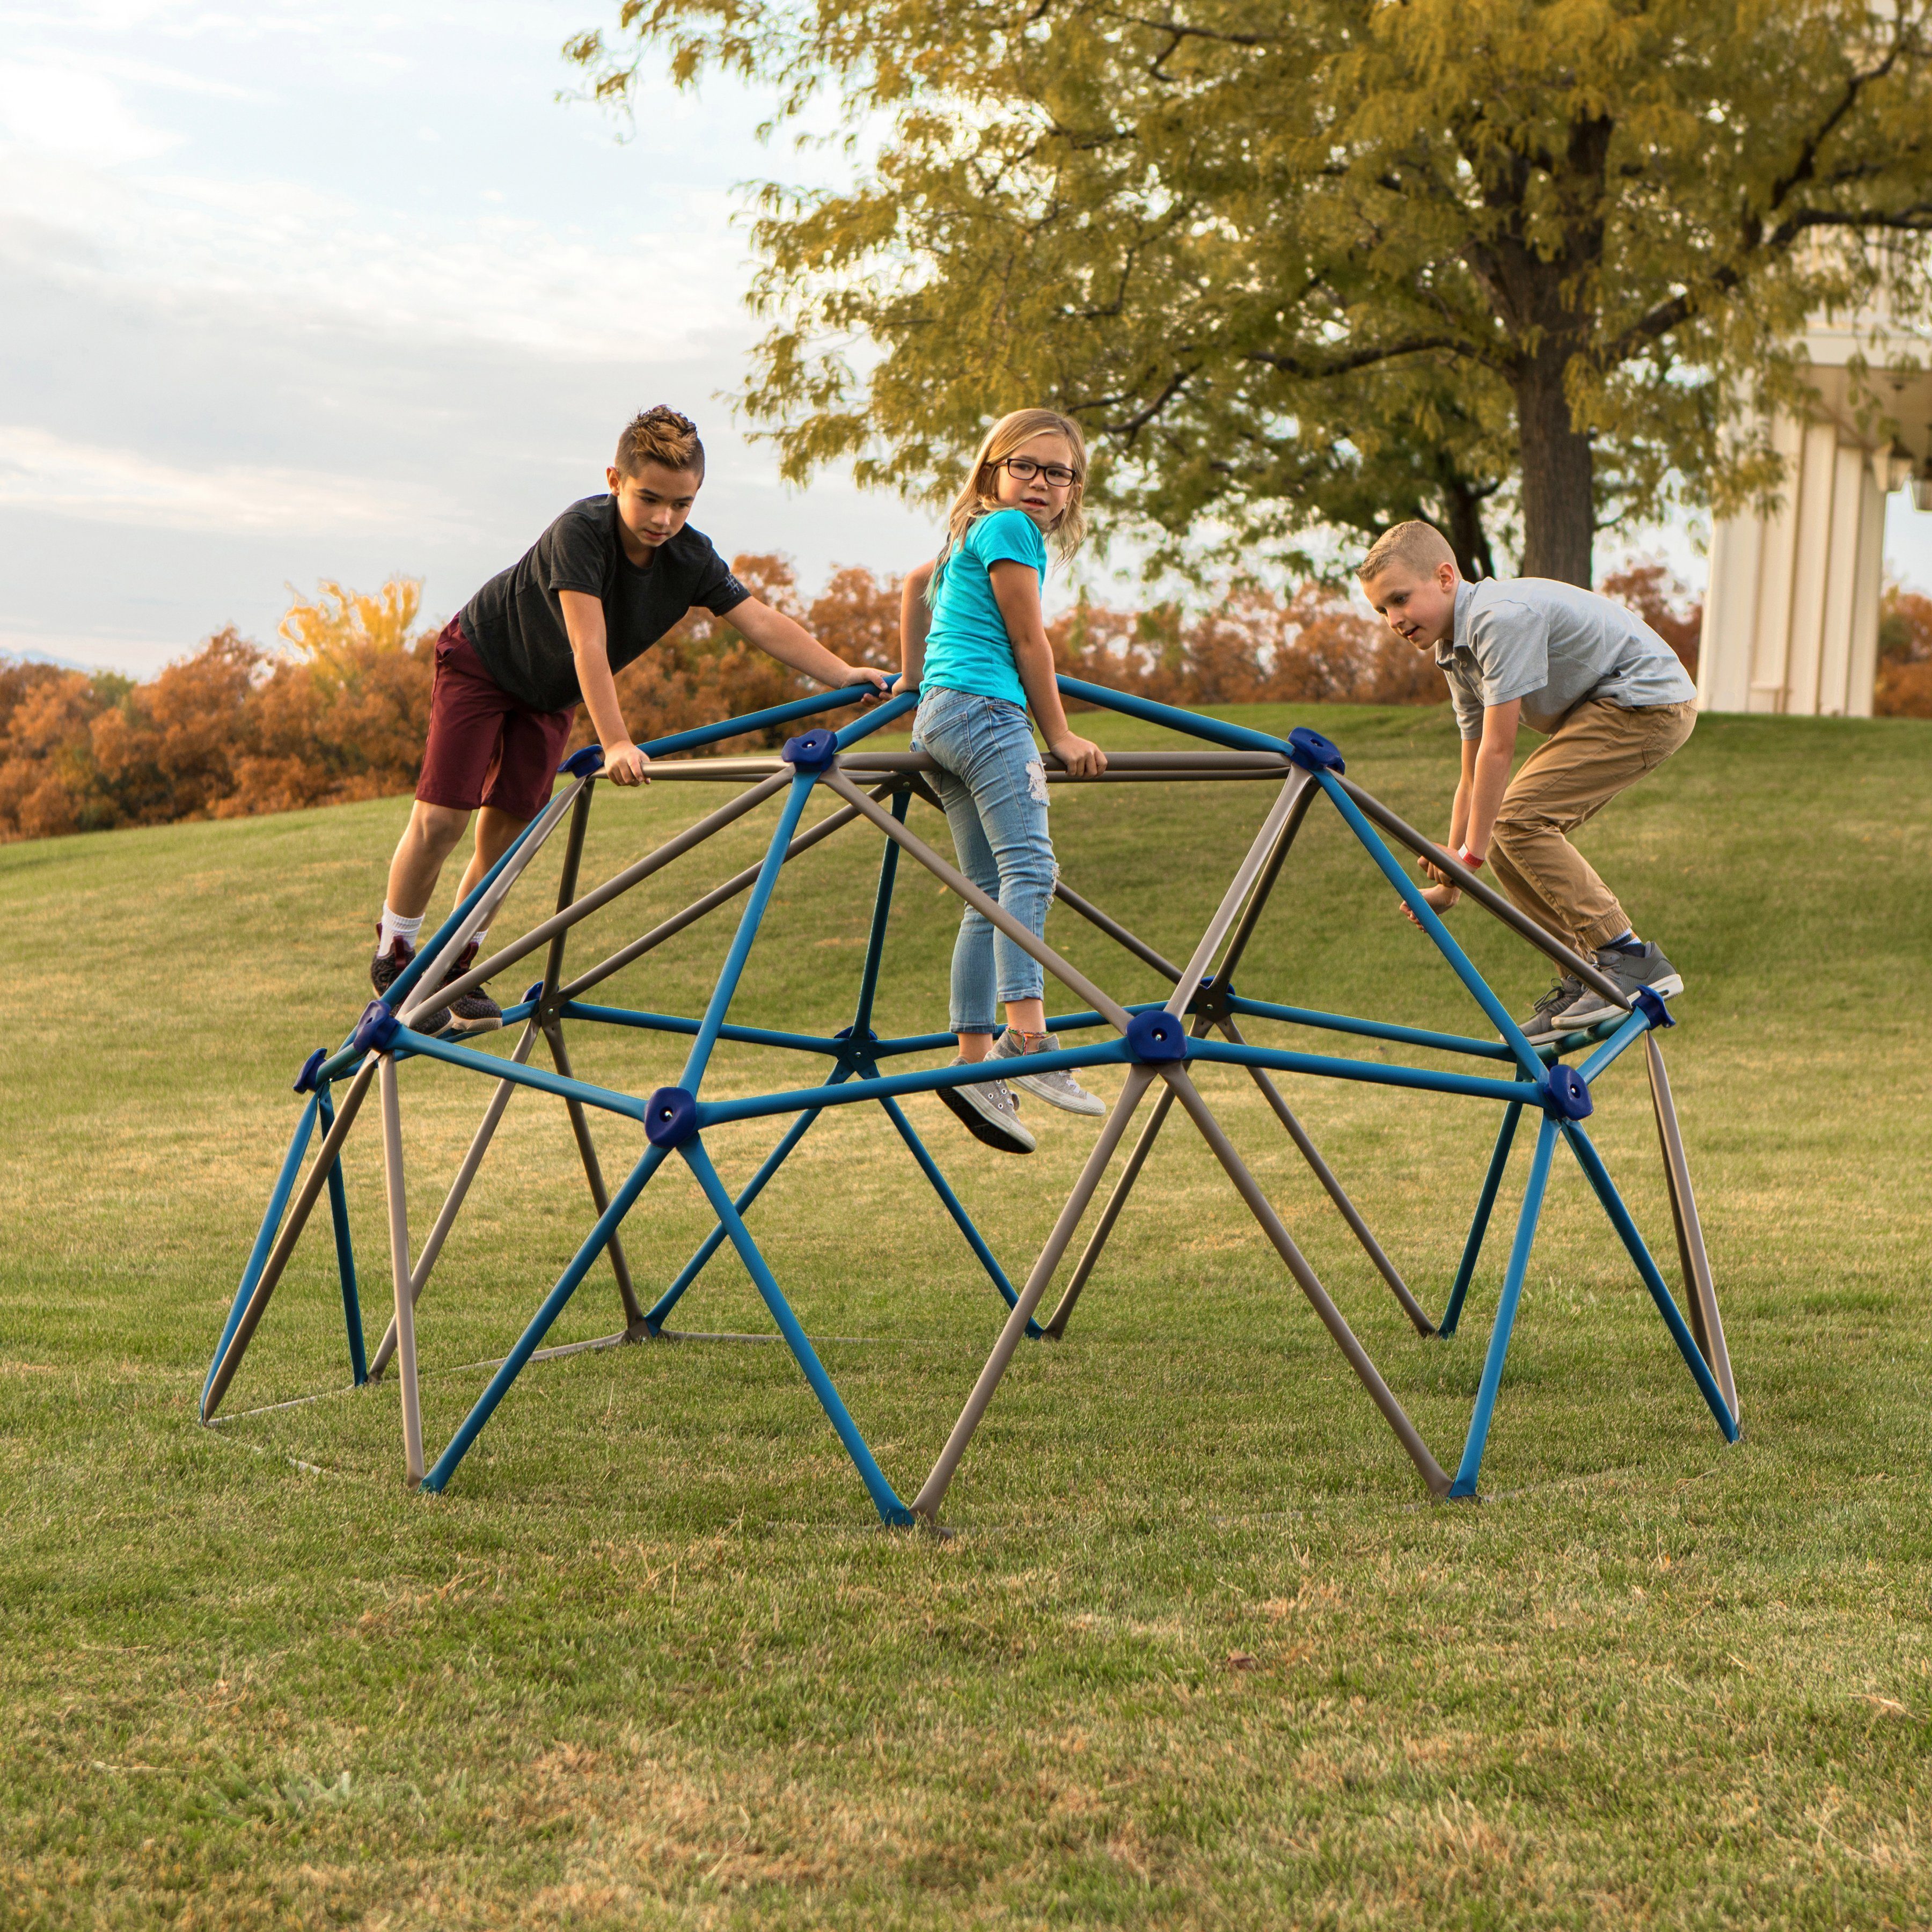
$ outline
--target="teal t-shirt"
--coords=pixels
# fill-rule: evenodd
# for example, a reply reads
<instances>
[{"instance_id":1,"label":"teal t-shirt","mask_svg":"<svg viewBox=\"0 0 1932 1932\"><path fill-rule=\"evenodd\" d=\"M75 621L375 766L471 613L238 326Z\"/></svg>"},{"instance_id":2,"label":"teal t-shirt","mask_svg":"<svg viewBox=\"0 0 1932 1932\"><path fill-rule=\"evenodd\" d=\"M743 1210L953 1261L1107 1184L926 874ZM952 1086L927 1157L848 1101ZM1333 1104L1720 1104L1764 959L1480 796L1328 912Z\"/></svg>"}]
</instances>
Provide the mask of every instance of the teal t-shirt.
<instances>
[{"instance_id":1,"label":"teal t-shirt","mask_svg":"<svg viewBox=\"0 0 1932 1932\"><path fill-rule=\"evenodd\" d=\"M923 656L921 685L1001 698L1024 707L1027 703L1008 632L991 584L990 567L998 561L1012 560L1032 566L1044 585L1048 561L1043 537L1033 519L1022 510L1010 508L975 519L935 577L932 594L932 617Z\"/></svg>"}]
</instances>

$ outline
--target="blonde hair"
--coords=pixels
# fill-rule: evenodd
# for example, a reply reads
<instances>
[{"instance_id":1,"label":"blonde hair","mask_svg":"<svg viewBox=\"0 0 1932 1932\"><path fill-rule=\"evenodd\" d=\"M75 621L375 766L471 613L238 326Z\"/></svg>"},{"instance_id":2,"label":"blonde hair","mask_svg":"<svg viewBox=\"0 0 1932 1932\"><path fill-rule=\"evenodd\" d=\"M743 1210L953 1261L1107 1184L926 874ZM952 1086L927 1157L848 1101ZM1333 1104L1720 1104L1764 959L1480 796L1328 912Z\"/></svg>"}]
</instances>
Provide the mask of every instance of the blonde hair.
<instances>
[{"instance_id":1,"label":"blonde hair","mask_svg":"<svg viewBox=\"0 0 1932 1932\"><path fill-rule=\"evenodd\" d=\"M624 428L617 444L614 466L626 476L637 479L646 464L654 464L674 471L694 472L701 477L705 468L704 452L694 423L688 417L662 404L640 412Z\"/></svg>"},{"instance_id":2,"label":"blonde hair","mask_svg":"<svg viewBox=\"0 0 1932 1932\"><path fill-rule=\"evenodd\" d=\"M1076 477L1066 503L1046 533L1056 562L1065 563L1078 548L1087 532L1082 496L1088 460L1083 434L1078 424L1068 416L1046 408L1028 408L1012 412L996 421L983 438L963 484L948 511L948 536L934 566L934 582L952 551L976 520L996 509L994 467L1039 435L1056 433L1068 442Z\"/></svg>"},{"instance_id":3,"label":"blonde hair","mask_svg":"<svg viewBox=\"0 0 1932 1932\"><path fill-rule=\"evenodd\" d=\"M1454 550L1445 537L1434 526L1420 520L1408 520L1393 526L1375 541L1358 569L1358 581L1368 584L1392 564L1401 564L1420 576L1431 576L1442 562L1456 563Z\"/></svg>"}]
</instances>

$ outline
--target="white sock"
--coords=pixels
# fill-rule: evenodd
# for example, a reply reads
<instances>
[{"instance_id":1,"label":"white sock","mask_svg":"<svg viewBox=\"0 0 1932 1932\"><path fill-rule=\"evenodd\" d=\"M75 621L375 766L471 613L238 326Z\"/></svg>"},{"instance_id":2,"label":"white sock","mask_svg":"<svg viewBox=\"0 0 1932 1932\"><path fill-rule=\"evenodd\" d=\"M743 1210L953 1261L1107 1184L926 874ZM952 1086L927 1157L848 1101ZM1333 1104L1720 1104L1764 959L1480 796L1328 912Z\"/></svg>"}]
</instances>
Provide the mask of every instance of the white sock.
<instances>
[{"instance_id":1,"label":"white sock","mask_svg":"<svg viewBox=\"0 0 1932 1932\"><path fill-rule=\"evenodd\" d=\"M484 940L487 939L488 930L487 926L476 930L471 936L471 943L478 947L480 957Z\"/></svg>"},{"instance_id":2,"label":"white sock","mask_svg":"<svg viewBox=\"0 0 1932 1932\"><path fill-rule=\"evenodd\" d=\"M411 918L397 915L386 902L382 910L378 945L379 955L388 952L394 940L400 936L413 951L425 915L418 915Z\"/></svg>"}]
</instances>

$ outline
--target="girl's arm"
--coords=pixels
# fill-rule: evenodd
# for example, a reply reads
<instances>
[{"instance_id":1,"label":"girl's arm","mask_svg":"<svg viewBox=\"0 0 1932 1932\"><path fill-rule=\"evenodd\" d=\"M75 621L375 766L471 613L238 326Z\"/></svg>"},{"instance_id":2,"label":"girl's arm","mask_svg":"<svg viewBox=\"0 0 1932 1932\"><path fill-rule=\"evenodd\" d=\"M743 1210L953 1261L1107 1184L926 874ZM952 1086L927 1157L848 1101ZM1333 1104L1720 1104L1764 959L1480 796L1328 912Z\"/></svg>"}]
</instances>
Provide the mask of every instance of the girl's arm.
<instances>
[{"instance_id":1,"label":"girl's arm","mask_svg":"<svg viewBox=\"0 0 1932 1932\"><path fill-rule=\"evenodd\" d=\"M900 619L902 661L899 692L903 693L917 688L921 675L925 642L929 630L932 614L926 596L935 565L930 560L908 573L902 590Z\"/></svg>"},{"instance_id":2,"label":"girl's arm","mask_svg":"<svg viewBox=\"0 0 1932 1932\"><path fill-rule=\"evenodd\" d=\"M1030 566L1013 560L1002 560L991 565L990 582L1008 633L1020 680L1048 748L1074 776L1094 776L1106 770L1106 754L1096 744L1070 732L1058 690L1051 647L1046 634L1036 571Z\"/></svg>"}]
</instances>

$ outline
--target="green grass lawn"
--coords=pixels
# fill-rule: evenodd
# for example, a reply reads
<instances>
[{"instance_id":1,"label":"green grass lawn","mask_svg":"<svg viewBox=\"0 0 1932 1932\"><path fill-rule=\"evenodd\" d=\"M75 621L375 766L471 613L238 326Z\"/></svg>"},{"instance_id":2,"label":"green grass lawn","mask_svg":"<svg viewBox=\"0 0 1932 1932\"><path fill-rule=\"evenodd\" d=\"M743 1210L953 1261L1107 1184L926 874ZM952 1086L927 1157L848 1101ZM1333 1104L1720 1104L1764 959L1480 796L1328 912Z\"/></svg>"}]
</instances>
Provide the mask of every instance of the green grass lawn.
<instances>
[{"instance_id":1,"label":"green grass lawn","mask_svg":"<svg viewBox=\"0 0 1932 1932\"><path fill-rule=\"evenodd\" d=\"M1574 1163L1560 1150L1476 1505L1436 1506L1199 1140L1178 1112L1064 1342L1023 1347L946 1504L953 1539L885 1532L797 1370L780 1347L688 1342L582 1354L526 1371L442 1497L405 1493L394 1382L351 1394L326 1228L317 1220L212 1430L196 1426L199 1387L297 1108L290 1079L354 1014L400 801L0 850L9 1023L0 1036L1 1924L25 1926L1898 1925L1932 1920L1932 1677L1924 963L1932 948L1932 728L1912 724L1707 718L1686 751L1582 839L1690 982L1666 1044L1737 1372L1745 1436L1726 1448ZM808 1330L846 1397L890 1478L910 1496L944 1439L1004 1312L881 1114L828 1113L750 1218ZM591 1216L560 1106L528 1094L516 1100L420 1310L425 1432L434 1456L582 1237ZM1473 1031L1473 1008L1330 812L1317 808L1241 975L1253 995ZM1442 1462L1460 1454L1528 1150L1524 1135L1460 1335L1418 1339L1242 1076L1209 1069L1201 1084ZM1496 1126L1490 1105L1294 1078L1288 1095L1426 1306L1441 1310ZM1068 880L1173 956L1184 956L1268 806L1271 786L1060 789L1054 833ZM850 1017L879 842L850 830L784 877L733 1018L832 1030ZM908 1108L1015 1279L1023 1277L1091 1142L1092 1124L1030 1108L1042 1147L1024 1162L979 1148L929 1096ZM1364 783L1425 826L1442 821L1456 749L1442 714L1334 710L1320 718ZM425 1232L487 1096L481 1078L415 1061L402 1072L414 1231ZM880 1030L940 1027L956 903L902 868ZM1602 1082L1592 1130L1675 1286L1677 1268L1639 1055ZM579 930L573 962L616 946L762 849L770 808ZM669 785L597 800L585 876L601 878L724 794ZM610 982L612 1001L696 1013L735 923L728 914ZM642 1289L668 1282L710 1223L674 1162L626 1228ZM371 1347L386 1319L388 1264L374 1106L346 1156ZM578 1028L579 1073L638 1093L676 1077L683 1042ZM689 1330L767 1330L754 1290L728 1252L679 1311ZM1466 908L1456 929L1518 1011L1549 978L1528 950ZM1166 989L1062 910L1048 937L1120 998ZM805 1084L820 1063L725 1049L716 1092ZM584 1340L620 1325L609 1269L599 1264L549 1339ZM778 1133L755 1123L716 1137L726 1180L741 1183ZM599 1121L607 1173L637 1158L634 1126ZM547 853L516 907L539 913L556 871ZM1110 720L1105 742L1146 747L1156 734Z\"/></svg>"}]
</instances>

